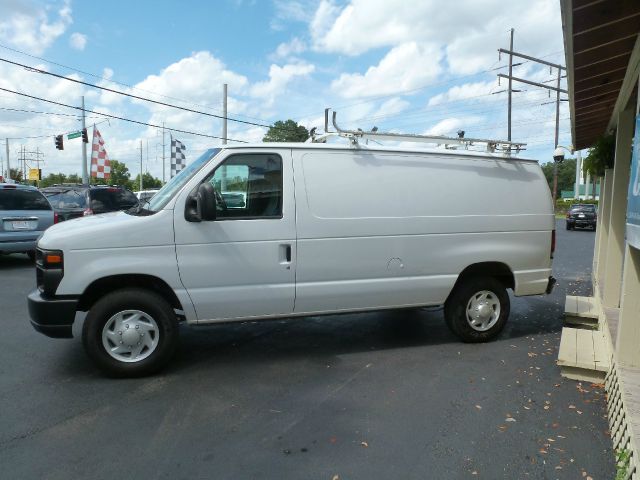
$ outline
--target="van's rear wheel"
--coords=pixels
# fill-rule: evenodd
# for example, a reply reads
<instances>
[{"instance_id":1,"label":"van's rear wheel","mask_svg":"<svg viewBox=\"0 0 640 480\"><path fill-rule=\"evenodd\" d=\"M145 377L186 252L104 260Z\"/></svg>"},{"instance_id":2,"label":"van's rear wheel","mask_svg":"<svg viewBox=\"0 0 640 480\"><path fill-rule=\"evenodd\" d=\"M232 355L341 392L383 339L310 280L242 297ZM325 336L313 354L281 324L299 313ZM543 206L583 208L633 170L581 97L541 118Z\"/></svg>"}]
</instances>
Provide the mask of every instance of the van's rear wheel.
<instances>
[{"instance_id":1,"label":"van's rear wheel","mask_svg":"<svg viewBox=\"0 0 640 480\"><path fill-rule=\"evenodd\" d=\"M505 286L498 280L492 277L472 277L461 280L456 286L445 303L444 315L449 327L460 339L466 342L484 342L495 338L502 330L508 318L510 309L509 297Z\"/></svg>"},{"instance_id":2,"label":"van's rear wheel","mask_svg":"<svg viewBox=\"0 0 640 480\"><path fill-rule=\"evenodd\" d=\"M108 294L92 306L84 322L82 338L86 352L99 368L110 375L130 377L148 375L162 368L171 358L176 348L178 337L178 322L172 307L160 296L153 292L141 289L123 289Z\"/></svg>"}]
</instances>

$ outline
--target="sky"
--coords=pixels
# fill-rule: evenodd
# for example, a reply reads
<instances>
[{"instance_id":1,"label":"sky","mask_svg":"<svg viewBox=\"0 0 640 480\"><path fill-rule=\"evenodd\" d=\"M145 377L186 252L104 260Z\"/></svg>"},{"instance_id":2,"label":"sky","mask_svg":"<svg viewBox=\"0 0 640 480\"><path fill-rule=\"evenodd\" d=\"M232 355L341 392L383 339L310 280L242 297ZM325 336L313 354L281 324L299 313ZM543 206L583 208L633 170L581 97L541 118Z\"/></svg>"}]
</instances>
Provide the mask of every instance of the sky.
<instances>
[{"instance_id":1,"label":"sky","mask_svg":"<svg viewBox=\"0 0 640 480\"><path fill-rule=\"evenodd\" d=\"M191 133L171 133L186 145L187 164L205 149L219 145L221 140L198 135L222 136L222 120L211 115L222 115L223 84L228 83L228 118L250 123L228 121L228 138L259 143L267 130L260 126L290 118L309 128L323 129L325 107L336 109L340 126L345 128L419 134L455 135L461 128L469 138L507 139L507 81L498 82L497 73L508 73L508 56L498 56L498 48L509 48L509 28L514 28L514 50L558 64L565 64L559 0L460 0L452 3L439 0L294 0L138 1L81 2L68 0L0 0L0 88L78 107L84 95L90 136L94 122L102 135L109 157L125 163L134 177L141 170L140 146L142 142L142 170L162 179L162 129L104 117L103 113ZM9 138L11 167L15 166L21 148L43 152L42 173L81 173L81 139L64 140L64 151L55 150L54 136L80 129L78 110L0 90L0 139ZM514 82L512 140L529 144L523 156L545 163L553 158L556 96L543 89ZM554 85L557 72L529 61L515 59L514 76ZM161 105L71 82L69 78L208 114L204 115ZM568 102L560 102L560 145L571 144ZM169 178L169 130L165 132L165 178ZM57 74L62 78L35 72L34 68ZM5 148L0 148L0 156L6 169Z\"/></svg>"}]
</instances>

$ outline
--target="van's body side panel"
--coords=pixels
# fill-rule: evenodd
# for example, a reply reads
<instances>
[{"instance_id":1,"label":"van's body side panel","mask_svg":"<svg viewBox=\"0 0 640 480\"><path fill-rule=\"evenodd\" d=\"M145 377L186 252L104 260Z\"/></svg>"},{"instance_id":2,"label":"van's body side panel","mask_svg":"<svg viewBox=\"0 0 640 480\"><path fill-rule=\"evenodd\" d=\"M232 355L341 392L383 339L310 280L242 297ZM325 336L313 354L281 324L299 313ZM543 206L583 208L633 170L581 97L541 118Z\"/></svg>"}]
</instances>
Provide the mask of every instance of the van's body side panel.
<instances>
[{"instance_id":1,"label":"van's body side panel","mask_svg":"<svg viewBox=\"0 0 640 480\"><path fill-rule=\"evenodd\" d=\"M551 231L554 227L549 189L537 163L490 158L362 151L324 152L293 150L297 200L298 256L295 312L359 309L373 307L443 304L459 275L467 266L481 262L503 262L513 271L516 283L515 295L544 293L550 272L550 253Z\"/></svg>"},{"instance_id":2,"label":"van's body side panel","mask_svg":"<svg viewBox=\"0 0 640 480\"><path fill-rule=\"evenodd\" d=\"M295 206L290 149L271 148L262 150L253 149L245 151L236 149L216 156L216 163L198 172L178 197L175 203L174 217L176 250L181 280L195 306L198 320L207 321L256 316L286 315L292 313L295 295L296 240L295 235ZM189 192L210 174L214 168L230 156L246 153L262 153L277 154L282 158L283 172L283 218L255 219L222 219L206 222L186 222L184 215L184 205ZM291 247L291 262L287 263L284 257L286 244Z\"/></svg>"}]
</instances>

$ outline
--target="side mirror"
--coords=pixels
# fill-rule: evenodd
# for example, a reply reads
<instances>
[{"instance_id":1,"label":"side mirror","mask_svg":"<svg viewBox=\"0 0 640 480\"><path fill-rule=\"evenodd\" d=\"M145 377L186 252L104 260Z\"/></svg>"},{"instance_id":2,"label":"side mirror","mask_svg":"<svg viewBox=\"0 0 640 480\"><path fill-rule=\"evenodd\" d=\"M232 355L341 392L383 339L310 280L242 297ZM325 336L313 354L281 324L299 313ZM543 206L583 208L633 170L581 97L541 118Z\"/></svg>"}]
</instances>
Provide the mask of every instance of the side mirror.
<instances>
[{"instance_id":1,"label":"side mirror","mask_svg":"<svg viewBox=\"0 0 640 480\"><path fill-rule=\"evenodd\" d=\"M214 187L208 182L204 182L198 186L196 190L191 192L187 199L185 206L185 219L190 222L212 221L216 219L216 197Z\"/></svg>"}]
</instances>

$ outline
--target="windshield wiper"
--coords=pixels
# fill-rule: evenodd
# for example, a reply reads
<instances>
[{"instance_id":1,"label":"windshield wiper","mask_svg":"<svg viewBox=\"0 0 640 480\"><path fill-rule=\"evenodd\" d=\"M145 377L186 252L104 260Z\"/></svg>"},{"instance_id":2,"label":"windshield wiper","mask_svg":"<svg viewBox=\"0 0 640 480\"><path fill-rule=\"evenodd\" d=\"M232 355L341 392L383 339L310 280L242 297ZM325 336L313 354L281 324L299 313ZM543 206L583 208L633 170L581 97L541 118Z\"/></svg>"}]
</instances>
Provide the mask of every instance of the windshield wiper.
<instances>
[{"instance_id":1,"label":"windshield wiper","mask_svg":"<svg viewBox=\"0 0 640 480\"><path fill-rule=\"evenodd\" d=\"M143 201L145 202L140 202L136 205L124 211L127 213L136 216L147 216L152 215L157 212L148 209L143 206L150 204L150 200Z\"/></svg>"}]
</instances>

